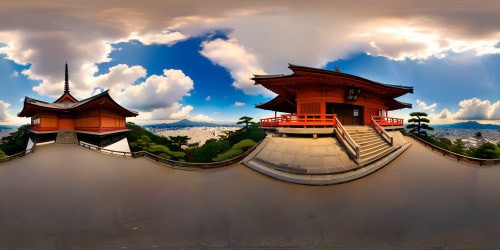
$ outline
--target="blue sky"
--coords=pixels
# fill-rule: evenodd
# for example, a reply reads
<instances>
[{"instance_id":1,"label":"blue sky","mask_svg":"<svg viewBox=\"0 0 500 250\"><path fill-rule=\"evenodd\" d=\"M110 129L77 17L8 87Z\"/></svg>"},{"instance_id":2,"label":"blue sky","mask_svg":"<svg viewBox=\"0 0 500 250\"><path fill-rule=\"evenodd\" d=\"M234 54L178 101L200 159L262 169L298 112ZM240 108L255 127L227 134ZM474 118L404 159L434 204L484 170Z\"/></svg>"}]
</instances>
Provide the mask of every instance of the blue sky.
<instances>
[{"instance_id":1,"label":"blue sky","mask_svg":"<svg viewBox=\"0 0 500 250\"><path fill-rule=\"evenodd\" d=\"M490 22L500 21L500 7L492 1L481 1L472 9L464 8L469 2L461 2L462 6L456 8L446 1L424 5L410 2L398 5L383 1L370 12L358 8L353 4L338 2L334 4L321 1L314 3L271 1L254 1L250 3L237 3L222 0L210 5L194 1L175 4L176 8L168 8L173 2L146 1L139 5L92 1L85 7L69 4L57 5L57 1L37 1L38 5L27 5L11 1L1 12L3 20L0 24L0 124L19 124L28 121L15 116L22 108L22 97L27 96L52 102L63 92L64 62L69 61L71 91L78 98L84 98L108 88L112 96L124 106L139 111L141 115L131 120L141 124L173 121L185 118L193 120L231 123L244 115L260 118L272 116L272 112L255 109L254 105L271 99L273 94L259 86L254 86L250 78L255 74L289 74L288 63L328 69L338 66L341 71L384 83L413 86L415 91L398 99L413 104L413 109L397 110L390 115L406 118L411 111L426 111L434 123L448 123L469 120L478 120L485 123L500 123L500 28Z\"/></svg>"}]
</instances>

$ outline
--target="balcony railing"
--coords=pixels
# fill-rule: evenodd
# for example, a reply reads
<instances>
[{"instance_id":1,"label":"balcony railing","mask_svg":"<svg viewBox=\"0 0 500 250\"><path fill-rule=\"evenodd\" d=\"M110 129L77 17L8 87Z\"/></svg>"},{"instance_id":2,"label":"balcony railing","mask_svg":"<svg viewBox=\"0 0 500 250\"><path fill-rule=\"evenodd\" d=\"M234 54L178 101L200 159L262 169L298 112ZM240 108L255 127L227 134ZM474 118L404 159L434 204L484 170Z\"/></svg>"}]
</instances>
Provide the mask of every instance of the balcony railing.
<instances>
[{"instance_id":1,"label":"balcony railing","mask_svg":"<svg viewBox=\"0 0 500 250\"><path fill-rule=\"evenodd\" d=\"M404 119L400 118L387 117L383 116L372 116L372 119L381 126L404 126Z\"/></svg>"},{"instance_id":2,"label":"balcony railing","mask_svg":"<svg viewBox=\"0 0 500 250\"><path fill-rule=\"evenodd\" d=\"M337 123L336 122L336 114L286 114L278 117L274 117L270 118L260 119L260 127L301 127L305 128L308 127L335 127Z\"/></svg>"}]
</instances>

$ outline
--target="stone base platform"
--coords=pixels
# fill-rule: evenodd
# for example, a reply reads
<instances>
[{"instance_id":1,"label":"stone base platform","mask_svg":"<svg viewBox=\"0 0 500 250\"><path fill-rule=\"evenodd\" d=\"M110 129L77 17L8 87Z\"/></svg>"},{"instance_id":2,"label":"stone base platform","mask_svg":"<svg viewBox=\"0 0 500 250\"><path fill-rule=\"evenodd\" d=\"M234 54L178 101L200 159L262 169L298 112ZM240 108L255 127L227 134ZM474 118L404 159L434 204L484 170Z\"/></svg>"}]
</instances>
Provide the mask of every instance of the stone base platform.
<instances>
[{"instance_id":1,"label":"stone base platform","mask_svg":"<svg viewBox=\"0 0 500 250\"><path fill-rule=\"evenodd\" d=\"M309 185L325 185L336 184L351 181L363 177L376 171L384 166L394 159L406 150L411 145L399 131L391 133L395 141L395 145L398 149L381 159L366 166L361 167L351 160L341 145L336 139L332 137L312 139L313 138L285 138L269 136L262 142L254 152L244 159L241 163L248 167L261 173L277 179L294 183Z\"/></svg>"}]
</instances>

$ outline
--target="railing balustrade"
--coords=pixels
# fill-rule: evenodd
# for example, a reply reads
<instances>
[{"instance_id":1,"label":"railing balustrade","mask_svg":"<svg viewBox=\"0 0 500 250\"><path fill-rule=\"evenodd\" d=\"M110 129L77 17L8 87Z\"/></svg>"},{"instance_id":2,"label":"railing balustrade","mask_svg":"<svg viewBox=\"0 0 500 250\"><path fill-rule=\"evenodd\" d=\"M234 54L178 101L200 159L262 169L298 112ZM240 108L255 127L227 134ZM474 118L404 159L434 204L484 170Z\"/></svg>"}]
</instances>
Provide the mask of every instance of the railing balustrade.
<instances>
[{"instance_id":1,"label":"railing balustrade","mask_svg":"<svg viewBox=\"0 0 500 250\"><path fill-rule=\"evenodd\" d=\"M393 137L389 134L388 133L384 128L380 126L374 118L372 115L371 119L372 123L372 126L377 133L385 140L391 145L389 146L393 146Z\"/></svg>"},{"instance_id":2,"label":"railing balustrade","mask_svg":"<svg viewBox=\"0 0 500 250\"><path fill-rule=\"evenodd\" d=\"M1 158L0 157L0 162L4 162L9 161L13 159L22 157L29 153L33 153L35 149L35 145L32 145L34 146L30 149L25 150L21 152L11 155Z\"/></svg>"},{"instance_id":3,"label":"railing balustrade","mask_svg":"<svg viewBox=\"0 0 500 250\"><path fill-rule=\"evenodd\" d=\"M224 161L204 163L200 163L179 161L164 158L151 153L146 151L128 152L119 151L106 149L89 144L80 142L79 145L87 148L100 151L107 154L120 156L125 157L130 157L135 158L144 157L159 163L168 165L174 167L198 168L202 169L209 168L219 167L231 165L242 160L252 152L260 143L260 142L250 148L245 152L233 158Z\"/></svg>"},{"instance_id":4,"label":"railing balustrade","mask_svg":"<svg viewBox=\"0 0 500 250\"><path fill-rule=\"evenodd\" d=\"M400 118L396 118L383 116L372 116L372 120L374 120L381 126L404 126L404 119Z\"/></svg>"},{"instance_id":5,"label":"railing balustrade","mask_svg":"<svg viewBox=\"0 0 500 250\"><path fill-rule=\"evenodd\" d=\"M358 159L360 158L360 146L356 144L349 134L345 129L341 122L336 118L336 133L341 136L344 140L348 142L348 145L345 146L350 146L350 147L355 153L355 158Z\"/></svg>"},{"instance_id":6,"label":"railing balustrade","mask_svg":"<svg viewBox=\"0 0 500 250\"><path fill-rule=\"evenodd\" d=\"M260 126L263 127L324 127L336 127L336 114L285 114L278 117L275 117L260 119Z\"/></svg>"},{"instance_id":7,"label":"railing balustrade","mask_svg":"<svg viewBox=\"0 0 500 250\"><path fill-rule=\"evenodd\" d=\"M465 161L473 163L478 164L481 166L485 164L492 163L496 165L499 161L500 163L500 158L498 159L485 159L472 157L459 154L445 149L432 144L412 134L409 134L409 136L421 143L426 147L430 147L432 151L436 150L441 153L444 155L442 156L448 156L453 158L457 160L458 161Z\"/></svg>"}]
</instances>

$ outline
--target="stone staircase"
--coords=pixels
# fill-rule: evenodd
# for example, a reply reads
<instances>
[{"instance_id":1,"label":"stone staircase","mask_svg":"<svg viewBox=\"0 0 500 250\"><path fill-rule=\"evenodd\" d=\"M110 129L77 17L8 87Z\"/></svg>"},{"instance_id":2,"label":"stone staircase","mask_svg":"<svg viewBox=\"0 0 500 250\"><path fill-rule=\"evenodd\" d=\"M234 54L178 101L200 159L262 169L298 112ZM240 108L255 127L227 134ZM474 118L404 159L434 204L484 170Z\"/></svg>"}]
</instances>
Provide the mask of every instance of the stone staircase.
<instances>
[{"instance_id":1,"label":"stone staircase","mask_svg":"<svg viewBox=\"0 0 500 250\"><path fill-rule=\"evenodd\" d=\"M372 127L366 126L345 126L345 129L349 134L354 141L360 148L360 158L355 160L360 166L364 166L370 163L378 160L389 154L397 149L398 147L392 146L381 137Z\"/></svg>"},{"instance_id":2,"label":"stone staircase","mask_svg":"<svg viewBox=\"0 0 500 250\"><path fill-rule=\"evenodd\" d=\"M61 131L57 133L56 142L56 143L61 144L77 144L78 142L76 132L72 131Z\"/></svg>"}]
</instances>

